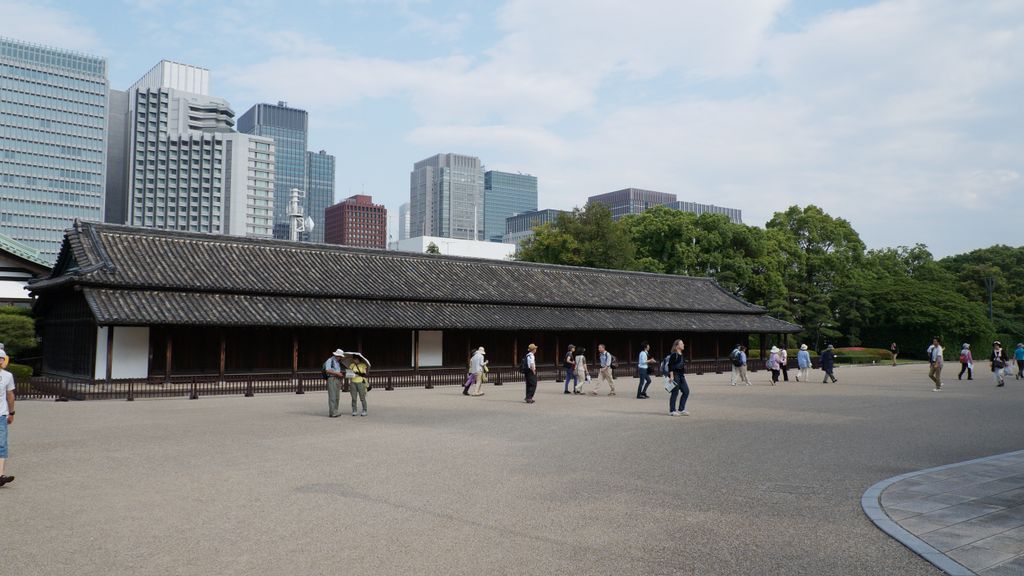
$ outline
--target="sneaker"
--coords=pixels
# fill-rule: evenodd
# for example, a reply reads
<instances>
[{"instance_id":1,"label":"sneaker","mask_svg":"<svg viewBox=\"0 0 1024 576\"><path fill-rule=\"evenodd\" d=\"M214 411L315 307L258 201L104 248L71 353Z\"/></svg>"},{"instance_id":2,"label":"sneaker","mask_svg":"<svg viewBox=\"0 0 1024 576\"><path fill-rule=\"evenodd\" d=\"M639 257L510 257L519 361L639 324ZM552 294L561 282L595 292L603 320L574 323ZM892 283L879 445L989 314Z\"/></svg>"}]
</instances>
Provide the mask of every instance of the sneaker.
<instances>
[{"instance_id":1,"label":"sneaker","mask_svg":"<svg viewBox=\"0 0 1024 576\"><path fill-rule=\"evenodd\" d=\"M734 386L736 386L736 384L737 383L733 382L729 385Z\"/></svg>"},{"instance_id":2,"label":"sneaker","mask_svg":"<svg viewBox=\"0 0 1024 576\"><path fill-rule=\"evenodd\" d=\"M942 389L940 388L933 388L932 391L935 392L939 391Z\"/></svg>"},{"instance_id":3,"label":"sneaker","mask_svg":"<svg viewBox=\"0 0 1024 576\"><path fill-rule=\"evenodd\" d=\"M681 416L690 416L690 413L686 410L684 410L678 413Z\"/></svg>"},{"instance_id":4,"label":"sneaker","mask_svg":"<svg viewBox=\"0 0 1024 576\"><path fill-rule=\"evenodd\" d=\"M16 478L13 476L0 476L0 486L2 486L13 481Z\"/></svg>"},{"instance_id":5,"label":"sneaker","mask_svg":"<svg viewBox=\"0 0 1024 576\"><path fill-rule=\"evenodd\" d=\"M531 398L527 399L526 398L525 403L531 404L536 402L535 401L535 400Z\"/></svg>"},{"instance_id":6,"label":"sneaker","mask_svg":"<svg viewBox=\"0 0 1024 576\"><path fill-rule=\"evenodd\" d=\"M364 410L360 413L360 416L365 417L367 416L367 412L368 411Z\"/></svg>"},{"instance_id":7,"label":"sneaker","mask_svg":"<svg viewBox=\"0 0 1024 576\"><path fill-rule=\"evenodd\" d=\"M676 411L673 411L668 414L671 416L678 416L682 415L680 413Z\"/></svg>"},{"instance_id":8,"label":"sneaker","mask_svg":"<svg viewBox=\"0 0 1024 576\"><path fill-rule=\"evenodd\" d=\"M570 394L571 392L570 393L567 389L565 392L564 390L564 394Z\"/></svg>"},{"instance_id":9,"label":"sneaker","mask_svg":"<svg viewBox=\"0 0 1024 576\"><path fill-rule=\"evenodd\" d=\"M353 417L355 417L359 415L360 414L356 411L353 411L352 414Z\"/></svg>"}]
</instances>

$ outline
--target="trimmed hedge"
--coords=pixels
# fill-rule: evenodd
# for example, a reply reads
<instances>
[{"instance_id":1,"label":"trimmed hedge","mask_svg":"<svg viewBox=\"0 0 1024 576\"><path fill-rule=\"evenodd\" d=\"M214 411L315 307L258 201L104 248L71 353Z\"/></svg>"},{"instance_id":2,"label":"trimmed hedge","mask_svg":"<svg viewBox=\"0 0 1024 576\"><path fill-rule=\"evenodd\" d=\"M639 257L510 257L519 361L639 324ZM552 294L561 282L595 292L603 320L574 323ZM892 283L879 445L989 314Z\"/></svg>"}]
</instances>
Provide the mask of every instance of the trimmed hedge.
<instances>
[{"instance_id":1,"label":"trimmed hedge","mask_svg":"<svg viewBox=\"0 0 1024 576\"><path fill-rule=\"evenodd\" d=\"M849 347L835 349L837 356L836 362L844 364L869 364L876 363L891 362L891 355L889 350L878 348Z\"/></svg>"},{"instance_id":2,"label":"trimmed hedge","mask_svg":"<svg viewBox=\"0 0 1024 576\"><path fill-rule=\"evenodd\" d=\"M5 370L11 372L17 382L18 380L30 378L33 374L33 370L30 366L12 363L10 363Z\"/></svg>"}]
</instances>

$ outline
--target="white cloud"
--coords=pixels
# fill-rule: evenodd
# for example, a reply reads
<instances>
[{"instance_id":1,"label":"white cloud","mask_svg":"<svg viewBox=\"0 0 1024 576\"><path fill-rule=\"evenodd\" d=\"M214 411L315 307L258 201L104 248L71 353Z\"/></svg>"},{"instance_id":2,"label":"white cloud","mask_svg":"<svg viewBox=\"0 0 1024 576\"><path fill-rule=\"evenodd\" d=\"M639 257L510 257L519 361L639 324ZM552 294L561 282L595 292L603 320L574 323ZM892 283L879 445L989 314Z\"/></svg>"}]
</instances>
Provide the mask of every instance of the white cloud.
<instances>
[{"instance_id":1,"label":"white cloud","mask_svg":"<svg viewBox=\"0 0 1024 576\"><path fill-rule=\"evenodd\" d=\"M92 29L78 22L76 17L69 11L55 7L46 2L35 1L29 2L14 0L0 0L0 21L5 24L2 34L13 39L67 49L89 52L97 52L102 44L97 35Z\"/></svg>"}]
</instances>

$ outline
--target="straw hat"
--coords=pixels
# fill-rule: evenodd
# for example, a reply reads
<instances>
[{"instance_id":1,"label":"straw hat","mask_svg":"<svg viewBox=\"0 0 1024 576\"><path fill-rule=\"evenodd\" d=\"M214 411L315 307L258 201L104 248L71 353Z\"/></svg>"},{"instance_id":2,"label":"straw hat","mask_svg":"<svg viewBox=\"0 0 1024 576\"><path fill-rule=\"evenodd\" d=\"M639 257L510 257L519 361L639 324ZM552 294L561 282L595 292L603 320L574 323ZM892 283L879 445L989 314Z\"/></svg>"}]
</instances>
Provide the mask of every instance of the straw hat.
<instances>
[{"instance_id":1,"label":"straw hat","mask_svg":"<svg viewBox=\"0 0 1024 576\"><path fill-rule=\"evenodd\" d=\"M802 344L799 349L805 351L808 350L808 346L806 344Z\"/></svg>"},{"instance_id":2,"label":"straw hat","mask_svg":"<svg viewBox=\"0 0 1024 576\"><path fill-rule=\"evenodd\" d=\"M341 349L337 349L333 352L333 356L336 356L341 357L345 356L345 352Z\"/></svg>"},{"instance_id":3,"label":"straw hat","mask_svg":"<svg viewBox=\"0 0 1024 576\"><path fill-rule=\"evenodd\" d=\"M533 351L534 351L538 349L537 345L536 345L532 343L528 345L528 350Z\"/></svg>"}]
</instances>

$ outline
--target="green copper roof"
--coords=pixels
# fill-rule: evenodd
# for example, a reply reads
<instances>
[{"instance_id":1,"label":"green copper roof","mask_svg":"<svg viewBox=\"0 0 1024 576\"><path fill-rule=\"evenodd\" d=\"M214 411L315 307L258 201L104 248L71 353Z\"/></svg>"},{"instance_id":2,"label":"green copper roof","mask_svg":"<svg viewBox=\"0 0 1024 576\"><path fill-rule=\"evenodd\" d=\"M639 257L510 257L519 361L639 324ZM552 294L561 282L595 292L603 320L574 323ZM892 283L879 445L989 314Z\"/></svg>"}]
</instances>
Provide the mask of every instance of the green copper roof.
<instances>
[{"instance_id":1,"label":"green copper roof","mask_svg":"<svg viewBox=\"0 0 1024 576\"><path fill-rule=\"evenodd\" d=\"M48 261L37 251L1 233L0 234L0 250L4 251L47 268L52 268L52 263Z\"/></svg>"}]
</instances>

